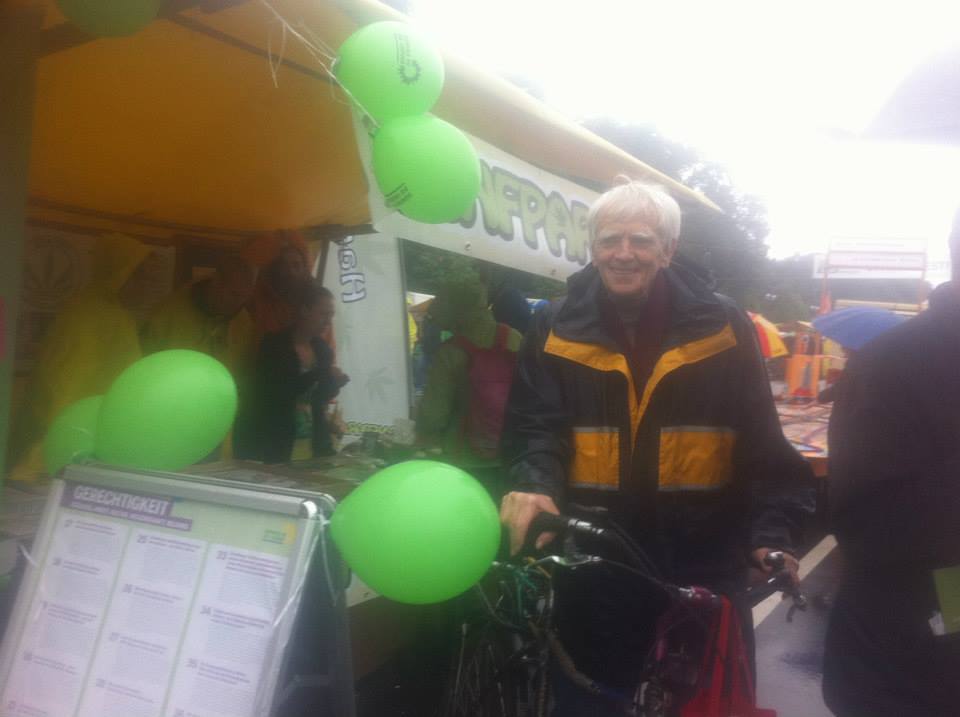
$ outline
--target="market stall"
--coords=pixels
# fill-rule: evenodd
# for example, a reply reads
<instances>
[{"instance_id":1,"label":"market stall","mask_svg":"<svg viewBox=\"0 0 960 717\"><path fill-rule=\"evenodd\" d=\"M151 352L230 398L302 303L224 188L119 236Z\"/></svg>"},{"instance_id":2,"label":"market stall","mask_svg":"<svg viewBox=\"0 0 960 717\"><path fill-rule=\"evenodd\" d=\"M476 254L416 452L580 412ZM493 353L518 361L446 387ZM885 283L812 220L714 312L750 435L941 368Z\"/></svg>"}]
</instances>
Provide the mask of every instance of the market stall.
<instances>
[{"instance_id":1,"label":"market stall","mask_svg":"<svg viewBox=\"0 0 960 717\"><path fill-rule=\"evenodd\" d=\"M215 256L237 251L263 232L299 228L311 242L316 273L339 292L338 347L340 361L357 366L352 391L342 396L346 417L363 433L380 430L406 418L408 385L406 363L407 341L399 240L408 239L561 279L588 261L582 220L594 186L603 186L620 172L666 184L682 203L710 203L555 113L510 84L445 54L446 82L434 112L466 133L479 156L483 185L473 208L457 221L425 226L388 209L371 173L368 127L332 78L329 65L295 37L293 30L332 52L360 25L403 17L372 0L246 2L167 0L156 19L128 37L96 37L67 22L52 0L13 0L0 7L0 95L5 99L0 128L0 227L5 257L0 264L0 458L15 417L15 390L31 373L30 349L42 341L44 329L93 273L83 242L116 231L163 250L164 267L144 293L158 297L209 268ZM347 492L373 470L362 456L336 464L301 466L294 479L317 491L335 484ZM18 524L1 546L30 545L30 529ZM240 481L258 473L248 466L223 466L223 479ZM372 669L381 657L374 653L362 669ZM369 596L359 587L357 603ZM43 489L38 483L23 500Z\"/></svg>"},{"instance_id":2,"label":"market stall","mask_svg":"<svg viewBox=\"0 0 960 717\"><path fill-rule=\"evenodd\" d=\"M38 228L86 235L118 230L151 244L177 247L178 277L186 258L236 248L265 230L302 227L319 247L329 240L372 231L371 221L391 221L378 213L379 198L370 196L350 102L315 56L284 29L278 17L333 49L362 24L403 16L371 0L244 2L200 2L173 0L162 4L159 18L129 37L96 38L67 23L52 0L15 0L2 8L0 88L5 99L0 144L5 161L0 216L6 259L0 271L5 351L0 354L0 414L8 433L18 317L41 308L28 295L23 312L20 305L26 237ZM434 112L474 137L497 156L486 165L499 190L527 187L522 173L498 171L494 163L514 161L565 182L604 184L620 172L665 183L683 202L709 202L564 118L506 82L482 72L447 53L446 83ZM505 223L522 222L519 205L496 207ZM468 239L445 246L456 251L476 251ZM515 261L516 257L500 249L500 261ZM541 272L562 277L555 265ZM545 243L534 254L551 255ZM432 231L433 243L448 241ZM70 275L60 286L72 288Z\"/></svg>"}]
</instances>

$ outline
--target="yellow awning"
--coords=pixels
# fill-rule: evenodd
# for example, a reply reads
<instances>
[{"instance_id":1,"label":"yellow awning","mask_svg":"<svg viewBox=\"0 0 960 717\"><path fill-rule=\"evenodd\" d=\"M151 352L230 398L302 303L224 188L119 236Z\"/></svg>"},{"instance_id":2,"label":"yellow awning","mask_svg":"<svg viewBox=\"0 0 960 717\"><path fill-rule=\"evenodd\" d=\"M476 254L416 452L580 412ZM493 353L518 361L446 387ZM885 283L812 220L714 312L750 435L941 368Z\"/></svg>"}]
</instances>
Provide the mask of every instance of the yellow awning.
<instances>
[{"instance_id":1,"label":"yellow awning","mask_svg":"<svg viewBox=\"0 0 960 717\"><path fill-rule=\"evenodd\" d=\"M369 222L365 181L357 154L348 101L305 47L288 35L274 85L269 58L281 48L281 29L267 6L258 0L237 3L167 0L162 17L128 38L91 38L65 22L52 0L15 0L21 4L42 6L45 16L40 42L29 188L32 218L110 228L128 223L159 236L205 233L226 238L275 228L332 225L353 226ZM436 113L466 131L534 165L568 178L607 183L619 172L668 184L678 198L709 204L706 200L566 119L503 80L447 55L447 82ZM296 27L305 27L332 49L364 23L401 17L373 0L270 0L272 6Z\"/></svg>"}]
</instances>

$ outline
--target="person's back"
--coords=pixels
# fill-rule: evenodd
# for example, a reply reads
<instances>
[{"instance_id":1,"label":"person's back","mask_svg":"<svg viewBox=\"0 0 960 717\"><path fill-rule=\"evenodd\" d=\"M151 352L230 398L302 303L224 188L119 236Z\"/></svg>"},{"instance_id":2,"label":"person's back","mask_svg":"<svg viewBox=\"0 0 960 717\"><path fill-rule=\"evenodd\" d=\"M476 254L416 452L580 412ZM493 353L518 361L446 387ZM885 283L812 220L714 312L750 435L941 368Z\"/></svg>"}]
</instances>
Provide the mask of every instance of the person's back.
<instances>
[{"instance_id":1,"label":"person's back","mask_svg":"<svg viewBox=\"0 0 960 717\"><path fill-rule=\"evenodd\" d=\"M94 257L94 276L89 284L57 318L43 341L27 392L28 399L18 419L13 442L14 459L20 458L11 473L13 480L35 481L42 471L41 442L49 425L63 409L80 399L104 393L119 373L141 356L135 316L125 307L126 295L135 273L151 253L149 248L130 238L118 234L99 237Z\"/></svg>"},{"instance_id":2,"label":"person's back","mask_svg":"<svg viewBox=\"0 0 960 717\"><path fill-rule=\"evenodd\" d=\"M903 717L954 714L960 707L960 633L937 636L936 615L947 611L938 598L933 577L937 569L960 570L960 339L960 290L947 284L933 295L930 310L874 340L848 364L845 385L834 406L830 429L833 526L844 561L843 581L836 597L826 644L824 691L828 705L840 716Z\"/></svg>"}]
</instances>

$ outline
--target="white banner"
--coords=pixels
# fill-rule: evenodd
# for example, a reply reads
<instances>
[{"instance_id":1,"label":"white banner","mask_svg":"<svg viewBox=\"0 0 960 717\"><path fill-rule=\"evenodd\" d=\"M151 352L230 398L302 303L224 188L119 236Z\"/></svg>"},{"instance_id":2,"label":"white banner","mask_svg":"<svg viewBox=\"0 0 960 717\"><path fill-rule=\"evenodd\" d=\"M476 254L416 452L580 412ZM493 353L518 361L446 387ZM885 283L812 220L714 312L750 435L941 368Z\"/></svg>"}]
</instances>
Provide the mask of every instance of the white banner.
<instances>
[{"instance_id":1,"label":"white banner","mask_svg":"<svg viewBox=\"0 0 960 717\"><path fill-rule=\"evenodd\" d=\"M352 380L341 390L337 400L350 434L357 435L367 432L386 433L393 430L395 420L408 418L410 401L407 361L407 321L399 242L395 237L374 234L347 238L339 245L331 245L322 283L334 293L336 303L334 325L338 365Z\"/></svg>"},{"instance_id":2,"label":"white banner","mask_svg":"<svg viewBox=\"0 0 960 717\"><path fill-rule=\"evenodd\" d=\"M379 232L536 274L561 280L583 267L590 260L586 219L588 207L597 195L586 188L537 168L467 134L481 159L482 183L480 194L473 208L458 222L436 225L416 222L387 207L372 171L371 162L371 141L361 120L355 118L355 130L359 151L370 189L368 194L373 224Z\"/></svg>"},{"instance_id":3,"label":"white banner","mask_svg":"<svg viewBox=\"0 0 960 717\"><path fill-rule=\"evenodd\" d=\"M836 252L829 255L829 268L828 279L922 279L927 268L925 255L912 254L851 252ZM825 266L828 260L828 255L815 254L813 265L813 279L823 279Z\"/></svg>"},{"instance_id":4,"label":"white banner","mask_svg":"<svg viewBox=\"0 0 960 717\"><path fill-rule=\"evenodd\" d=\"M832 237L828 254L818 254L814 256L813 278L822 279L824 275L824 267L828 267L828 279L920 279L928 269L926 240L914 237L889 236L885 237Z\"/></svg>"}]
</instances>

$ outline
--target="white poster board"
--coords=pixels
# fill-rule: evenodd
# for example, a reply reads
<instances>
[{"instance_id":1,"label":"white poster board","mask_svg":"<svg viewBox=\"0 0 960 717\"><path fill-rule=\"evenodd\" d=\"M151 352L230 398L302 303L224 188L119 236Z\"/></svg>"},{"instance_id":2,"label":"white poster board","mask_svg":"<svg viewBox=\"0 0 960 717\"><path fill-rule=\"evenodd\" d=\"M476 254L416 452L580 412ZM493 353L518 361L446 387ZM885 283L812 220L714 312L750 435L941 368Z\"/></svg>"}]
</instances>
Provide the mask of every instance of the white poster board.
<instances>
[{"instance_id":1,"label":"white poster board","mask_svg":"<svg viewBox=\"0 0 960 717\"><path fill-rule=\"evenodd\" d=\"M586 220L587 211L597 194L579 185L533 166L477 138L467 135L476 148L481 163L482 183L479 197L470 211L458 222L435 225L416 222L387 207L372 171L370 138L361 119L355 115L355 131L360 155L370 189L368 195L373 224L379 232L532 273L561 280L585 266L589 260L588 236Z\"/></svg>"},{"instance_id":2,"label":"white poster board","mask_svg":"<svg viewBox=\"0 0 960 717\"><path fill-rule=\"evenodd\" d=\"M303 499L158 477L89 468L69 470L70 481L56 480L34 546L33 563L24 580L0 652L0 716L5 717L255 717L268 714L315 533L314 509Z\"/></svg>"},{"instance_id":3,"label":"white poster board","mask_svg":"<svg viewBox=\"0 0 960 717\"><path fill-rule=\"evenodd\" d=\"M323 282L334 294L336 302L334 325L338 365L350 375L350 381L339 393L337 404L352 436L367 433L392 434L396 421L409 417L410 391L408 376L408 326L399 240L392 236L372 234L346 238L331 248L326 264Z\"/></svg>"}]
</instances>

